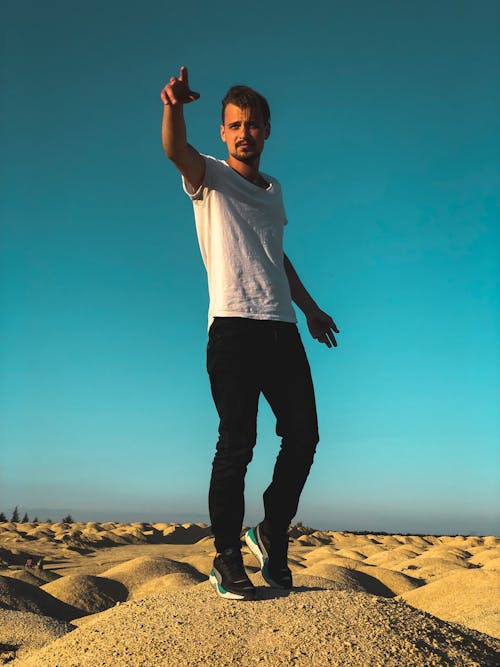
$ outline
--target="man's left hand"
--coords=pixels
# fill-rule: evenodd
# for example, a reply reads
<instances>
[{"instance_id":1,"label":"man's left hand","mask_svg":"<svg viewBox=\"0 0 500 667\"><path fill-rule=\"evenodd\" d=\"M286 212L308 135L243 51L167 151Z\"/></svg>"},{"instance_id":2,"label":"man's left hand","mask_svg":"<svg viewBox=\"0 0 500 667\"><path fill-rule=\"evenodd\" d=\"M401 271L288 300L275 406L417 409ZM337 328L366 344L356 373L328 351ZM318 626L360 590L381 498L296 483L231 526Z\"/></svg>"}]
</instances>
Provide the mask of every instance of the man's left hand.
<instances>
[{"instance_id":1,"label":"man's left hand","mask_svg":"<svg viewBox=\"0 0 500 667\"><path fill-rule=\"evenodd\" d=\"M326 313L319 309L308 312L306 315L307 324L312 337L324 344L329 348L337 346L337 342L334 334L340 332L332 318Z\"/></svg>"}]
</instances>

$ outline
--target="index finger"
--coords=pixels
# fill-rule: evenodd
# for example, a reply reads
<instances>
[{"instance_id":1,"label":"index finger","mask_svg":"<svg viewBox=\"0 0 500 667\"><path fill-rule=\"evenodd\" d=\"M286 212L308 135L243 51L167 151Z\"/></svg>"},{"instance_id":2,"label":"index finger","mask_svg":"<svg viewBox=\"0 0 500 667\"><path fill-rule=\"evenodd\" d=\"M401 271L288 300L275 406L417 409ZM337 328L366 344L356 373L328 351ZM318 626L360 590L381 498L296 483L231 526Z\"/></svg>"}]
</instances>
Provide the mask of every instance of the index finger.
<instances>
[{"instance_id":1,"label":"index finger","mask_svg":"<svg viewBox=\"0 0 500 667\"><path fill-rule=\"evenodd\" d=\"M186 67L185 66L181 66L180 70L179 79L187 84L188 82L188 71Z\"/></svg>"}]
</instances>

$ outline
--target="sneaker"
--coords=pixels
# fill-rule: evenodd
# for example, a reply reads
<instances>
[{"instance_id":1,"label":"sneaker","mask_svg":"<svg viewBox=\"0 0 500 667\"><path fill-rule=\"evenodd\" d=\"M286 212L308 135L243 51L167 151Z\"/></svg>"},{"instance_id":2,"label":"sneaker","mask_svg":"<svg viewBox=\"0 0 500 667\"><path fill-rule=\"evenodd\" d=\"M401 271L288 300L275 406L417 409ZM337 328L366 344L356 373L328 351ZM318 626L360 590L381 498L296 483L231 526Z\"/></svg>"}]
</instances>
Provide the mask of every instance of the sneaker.
<instances>
[{"instance_id":1,"label":"sneaker","mask_svg":"<svg viewBox=\"0 0 500 667\"><path fill-rule=\"evenodd\" d=\"M256 527L248 530L245 535L245 541L251 551L259 562L262 575L266 582L272 587L282 589L291 589L293 584L291 572L287 564L288 538L287 534L279 538L270 539L262 530L262 524L258 524Z\"/></svg>"},{"instance_id":2,"label":"sneaker","mask_svg":"<svg viewBox=\"0 0 500 667\"><path fill-rule=\"evenodd\" d=\"M241 600L255 600L255 589L248 577L244 568L242 557L240 550L232 547L223 550L221 554L216 555L209 577L210 584L214 587L219 596L226 599Z\"/></svg>"}]
</instances>

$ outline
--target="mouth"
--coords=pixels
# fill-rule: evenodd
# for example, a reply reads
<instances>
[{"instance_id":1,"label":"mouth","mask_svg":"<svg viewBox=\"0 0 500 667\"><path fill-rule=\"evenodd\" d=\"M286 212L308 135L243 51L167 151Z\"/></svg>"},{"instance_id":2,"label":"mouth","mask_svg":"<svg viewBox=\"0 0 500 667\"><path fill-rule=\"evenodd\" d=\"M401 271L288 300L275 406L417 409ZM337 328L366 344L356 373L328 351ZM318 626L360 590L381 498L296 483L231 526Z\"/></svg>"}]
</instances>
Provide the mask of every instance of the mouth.
<instances>
[{"instance_id":1,"label":"mouth","mask_svg":"<svg viewBox=\"0 0 500 667\"><path fill-rule=\"evenodd\" d=\"M246 142L241 142L237 144L237 148L246 149L253 147L253 144Z\"/></svg>"}]
</instances>

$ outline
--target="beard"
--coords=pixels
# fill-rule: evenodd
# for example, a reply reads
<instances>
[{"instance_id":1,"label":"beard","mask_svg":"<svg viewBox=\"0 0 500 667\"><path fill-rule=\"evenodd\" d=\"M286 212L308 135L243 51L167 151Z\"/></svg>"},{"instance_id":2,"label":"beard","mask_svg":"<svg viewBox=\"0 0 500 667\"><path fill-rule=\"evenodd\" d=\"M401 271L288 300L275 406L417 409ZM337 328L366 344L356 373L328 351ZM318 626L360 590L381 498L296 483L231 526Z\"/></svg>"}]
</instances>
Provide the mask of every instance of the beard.
<instances>
[{"instance_id":1,"label":"beard","mask_svg":"<svg viewBox=\"0 0 500 667\"><path fill-rule=\"evenodd\" d=\"M260 156L260 152L254 151L254 147L250 146L249 150L239 150L236 146L235 150L230 153L233 158L237 160L246 164L251 164L257 160L258 160Z\"/></svg>"}]
</instances>

